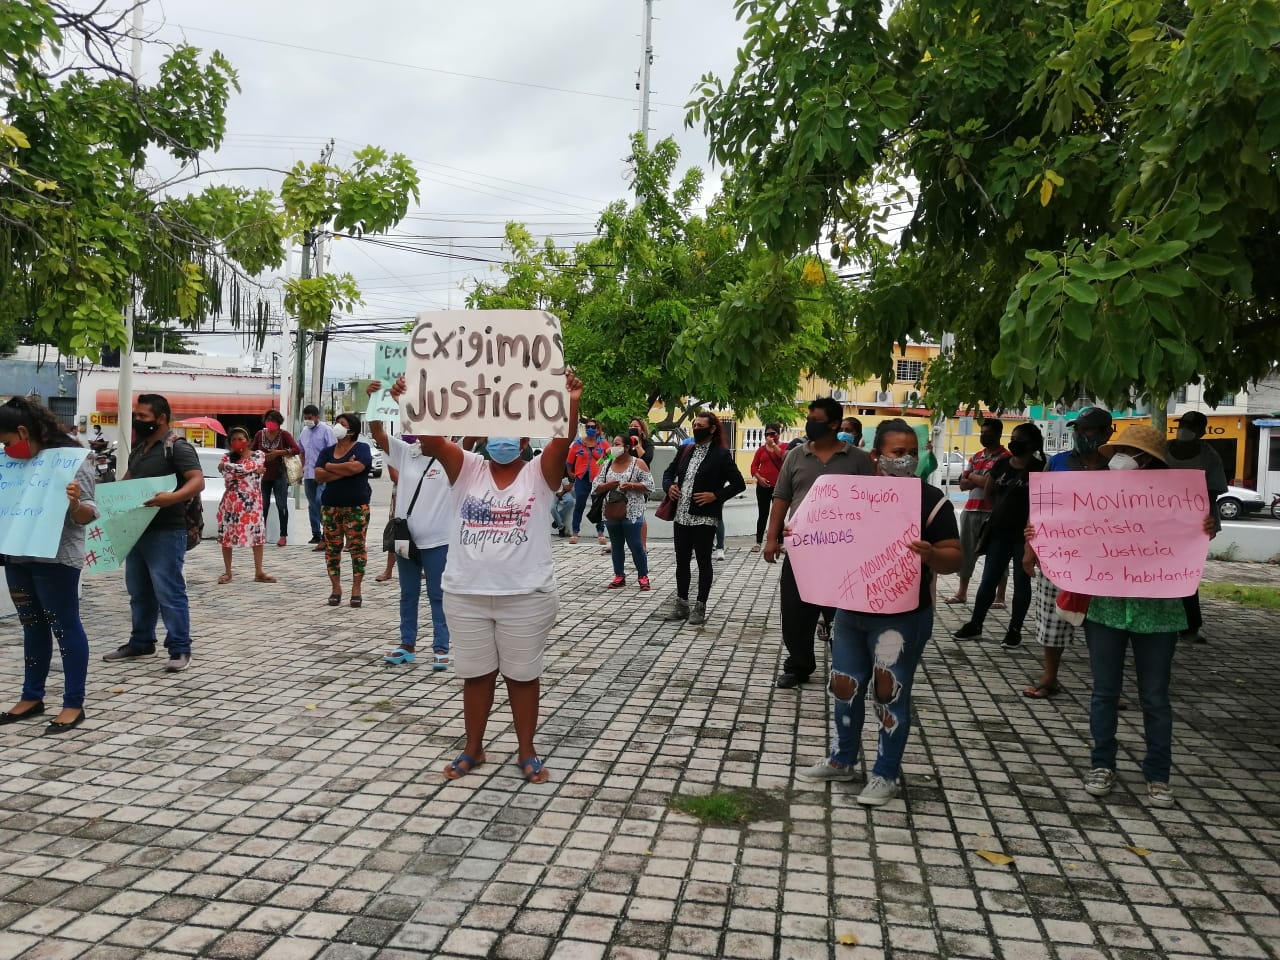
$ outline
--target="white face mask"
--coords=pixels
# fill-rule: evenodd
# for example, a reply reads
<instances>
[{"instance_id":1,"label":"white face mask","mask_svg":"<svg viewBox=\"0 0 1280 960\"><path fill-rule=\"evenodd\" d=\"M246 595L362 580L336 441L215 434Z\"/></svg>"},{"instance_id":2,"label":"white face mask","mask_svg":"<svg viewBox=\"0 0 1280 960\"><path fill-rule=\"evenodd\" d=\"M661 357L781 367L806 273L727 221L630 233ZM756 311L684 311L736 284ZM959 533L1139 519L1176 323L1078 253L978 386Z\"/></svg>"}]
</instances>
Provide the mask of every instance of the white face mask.
<instances>
[{"instance_id":1,"label":"white face mask","mask_svg":"<svg viewBox=\"0 0 1280 960\"><path fill-rule=\"evenodd\" d=\"M1117 453L1112 456L1108 463L1108 469L1113 470L1135 470L1140 469L1140 465L1134 457L1125 453Z\"/></svg>"},{"instance_id":2,"label":"white face mask","mask_svg":"<svg viewBox=\"0 0 1280 960\"><path fill-rule=\"evenodd\" d=\"M333 433L336 440L340 440L346 437L347 433L347 428L341 424L335 424L332 428Z\"/></svg>"},{"instance_id":3,"label":"white face mask","mask_svg":"<svg viewBox=\"0 0 1280 960\"><path fill-rule=\"evenodd\" d=\"M620 445L613 445L611 448L611 454L613 458L620 458L625 452L625 448Z\"/></svg>"}]
</instances>

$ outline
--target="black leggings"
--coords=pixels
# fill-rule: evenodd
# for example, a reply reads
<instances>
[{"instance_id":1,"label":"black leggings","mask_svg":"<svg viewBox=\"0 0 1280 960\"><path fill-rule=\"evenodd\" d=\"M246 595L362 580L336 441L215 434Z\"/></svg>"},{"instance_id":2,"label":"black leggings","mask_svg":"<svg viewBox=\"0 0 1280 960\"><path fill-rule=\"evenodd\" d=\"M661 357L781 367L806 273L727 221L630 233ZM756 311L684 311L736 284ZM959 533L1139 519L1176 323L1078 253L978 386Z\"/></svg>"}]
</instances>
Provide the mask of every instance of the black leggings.
<instances>
[{"instance_id":1,"label":"black leggings","mask_svg":"<svg viewBox=\"0 0 1280 960\"><path fill-rule=\"evenodd\" d=\"M697 602L705 603L709 595L713 579L712 552L716 529L714 525L687 525L676 521L673 525L674 546L676 561L676 593L679 598L688 600L691 577L690 559L696 555L698 569L698 583Z\"/></svg>"},{"instance_id":2,"label":"black leggings","mask_svg":"<svg viewBox=\"0 0 1280 960\"><path fill-rule=\"evenodd\" d=\"M774 488L764 486L757 482L756 489L758 512L756 531L756 545L762 544L772 503Z\"/></svg>"}]
</instances>

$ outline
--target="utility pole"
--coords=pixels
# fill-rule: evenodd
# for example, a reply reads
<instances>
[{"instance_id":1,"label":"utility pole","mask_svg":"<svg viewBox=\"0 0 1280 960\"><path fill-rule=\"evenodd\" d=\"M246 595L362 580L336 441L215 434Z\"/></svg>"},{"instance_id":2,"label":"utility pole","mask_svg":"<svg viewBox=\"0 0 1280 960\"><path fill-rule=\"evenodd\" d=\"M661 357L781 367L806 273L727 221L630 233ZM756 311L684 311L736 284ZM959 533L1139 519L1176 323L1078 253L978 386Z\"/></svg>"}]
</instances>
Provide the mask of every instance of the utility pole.
<instances>
[{"instance_id":1,"label":"utility pole","mask_svg":"<svg viewBox=\"0 0 1280 960\"><path fill-rule=\"evenodd\" d=\"M318 349L313 351L312 362L312 386L310 394L312 403L320 405L325 358L330 324L327 319L324 330L317 332L314 338L319 345ZM322 276L326 271L325 235L323 231L317 231L313 238L315 244L314 257L314 268L315 276ZM321 153L321 164L328 164L332 158L335 142L331 139L325 146Z\"/></svg>"},{"instance_id":2,"label":"utility pole","mask_svg":"<svg viewBox=\"0 0 1280 960\"><path fill-rule=\"evenodd\" d=\"M305 404L306 390L306 358L308 333L299 323L295 332L294 361L293 404L290 420L296 434L301 428L301 411ZM319 230L305 229L302 236L302 255L300 273L300 280L310 279L312 275L312 258L316 248ZM321 164L327 164L331 158L334 144L332 139L321 152L320 160ZM313 390L318 397L319 383L313 383ZM323 264L319 264L319 270L323 273Z\"/></svg>"},{"instance_id":3,"label":"utility pole","mask_svg":"<svg viewBox=\"0 0 1280 960\"><path fill-rule=\"evenodd\" d=\"M117 395L117 461L127 465L131 446L132 385L134 334L134 309L135 291L132 276L129 283L129 296L125 307L124 320L126 342L120 353ZM142 79L142 47L144 2L139 2L133 7L131 30L131 72L134 83L140 87Z\"/></svg>"},{"instance_id":4,"label":"utility pole","mask_svg":"<svg viewBox=\"0 0 1280 960\"><path fill-rule=\"evenodd\" d=\"M639 132L645 136L646 142L649 129L651 70L653 58L652 31L653 9L653 0L643 0L644 14L642 25L642 60L639 75L638 87L640 91Z\"/></svg>"}]
</instances>

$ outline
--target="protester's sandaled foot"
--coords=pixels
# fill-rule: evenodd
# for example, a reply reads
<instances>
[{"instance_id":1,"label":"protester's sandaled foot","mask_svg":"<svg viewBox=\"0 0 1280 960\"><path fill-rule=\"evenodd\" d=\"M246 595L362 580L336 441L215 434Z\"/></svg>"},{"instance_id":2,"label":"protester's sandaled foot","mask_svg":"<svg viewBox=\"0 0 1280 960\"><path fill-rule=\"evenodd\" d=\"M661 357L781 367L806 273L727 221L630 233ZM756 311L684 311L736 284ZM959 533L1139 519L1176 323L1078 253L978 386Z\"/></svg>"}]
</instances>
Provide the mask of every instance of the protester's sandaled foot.
<instances>
[{"instance_id":1,"label":"protester's sandaled foot","mask_svg":"<svg viewBox=\"0 0 1280 960\"><path fill-rule=\"evenodd\" d=\"M218 577L216 582L219 584L226 584L232 581L233 578L231 573L225 573Z\"/></svg>"},{"instance_id":2,"label":"protester's sandaled foot","mask_svg":"<svg viewBox=\"0 0 1280 960\"><path fill-rule=\"evenodd\" d=\"M1035 699L1046 699L1054 696L1061 692L1061 687L1057 682L1049 683L1039 682L1024 688L1024 697Z\"/></svg>"},{"instance_id":3,"label":"protester's sandaled foot","mask_svg":"<svg viewBox=\"0 0 1280 960\"><path fill-rule=\"evenodd\" d=\"M992 609L1006 609L1006 602L1002 600L996 600L991 604Z\"/></svg>"},{"instance_id":4,"label":"protester's sandaled foot","mask_svg":"<svg viewBox=\"0 0 1280 960\"><path fill-rule=\"evenodd\" d=\"M443 772L446 779L455 780L466 775L485 762L485 756L483 752L479 752L476 757L464 752L459 755L444 768Z\"/></svg>"},{"instance_id":5,"label":"protester's sandaled foot","mask_svg":"<svg viewBox=\"0 0 1280 960\"><path fill-rule=\"evenodd\" d=\"M254 578L255 582L266 583L276 583L277 579L274 577L263 572L256 573Z\"/></svg>"},{"instance_id":6,"label":"protester's sandaled foot","mask_svg":"<svg viewBox=\"0 0 1280 960\"><path fill-rule=\"evenodd\" d=\"M943 602L948 605L963 605L967 604L967 598L958 595L945 598Z\"/></svg>"},{"instance_id":7,"label":"protester's sandaled foot","mask_svg":"<svg viewBox=\"0 0 1280 960\"><path fill-rule=\"evenodd\" d=\"M374 578L376 582L386 582L393 578L391 573L385 573L379 575Z\"/></svg>"},{"instance_id":8,"label":"protester's sandaled foot","mask_svg":"<svg viewBox=\"0 0 1280 960\"><path fill-rule=\"evenodd\" d=\"M351 608L360 608L362 605L362 595L354 595L350 597L349 604Z\"/></svg>"},{"instance_id":9,"label":"protester's sandaled foot","mask_svg":"<svg viewBox=\"0 0 1280 960\"><path fill-rule=\"evenodd\" d=\"M416 651L402 647L383 657L383 662L393 665L400 665L416 662Z\"/></svg>"},{"instance_id":10,"label":"protester's sandaled foot","mask_svg":"<svg viewBox=\"0 0 1280 960\"><path fill-rule=\"evenodd\" d=\"M326 604L332 607L336 607L341 604L342 596L338 591L330 595Z\"/></svg>"},{"instance_id":11,"label":"protester's sandaled foot","mask_svg":"<svg viewBox=\"0 0 1280 960\"><path fill-rule=\"evenodd\" d=\"M547 781L549 773L538 757L535 755L519 762L519 767L527 783L539 784Z\"/></svg>"}]
</instances>

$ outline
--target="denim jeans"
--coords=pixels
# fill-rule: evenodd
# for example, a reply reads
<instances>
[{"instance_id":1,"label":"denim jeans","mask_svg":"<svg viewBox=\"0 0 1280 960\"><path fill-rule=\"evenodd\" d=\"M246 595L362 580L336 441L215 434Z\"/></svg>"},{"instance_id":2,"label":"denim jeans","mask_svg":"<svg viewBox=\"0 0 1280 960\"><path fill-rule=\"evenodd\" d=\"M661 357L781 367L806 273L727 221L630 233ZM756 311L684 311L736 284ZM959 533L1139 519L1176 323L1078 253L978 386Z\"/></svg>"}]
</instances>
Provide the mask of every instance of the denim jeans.
<instances>
[{"instance_id":1,"label":"denim jeans","mask_svg":"<svg viewBox=\"0 0 1280 960\"><path fill-rule=\"evenodd\" d=\"M1116 769L1118 702L1121 691L1127 645L1132 646L1139 699L1143 714L1146 749L1142 770L1147 782L1169 782L1173 720L1170 692L1171 670L1178 636L1174 633L1140 634L1109 627L1086 619L1084 629L1089 655L1093 684L1090 706L1091 764L1093 768Z\"/></svg>"},{"instance_id":2,"label":"denim jeans","mask_svg":"<svg viewBox=\"0 0 1280 960\"><path fill-rule=\"evenodd\" d=\"M725 546L726 526L722 515L717 521L715 536L715 550L723 550Z\"/></svg>"},{"instance_id":3,"label":"denim jeans","mask_svg":"<svg viewBox=\"0 0 1280 960\"><path fill-rule=\"evenodd\" d=\"M930 606L909 614L875 615L837 610L831 636L831 679L829 688L834 700L835 743L829 759L848 766L858 761L868 688L872 684L873 703L879 722L878 748L872 774L895 782L899 778L902 758L910 730L910 698L917 666L932 632L934 613ZM882 699L878 686L889 686L888 695ZM851 680L851 689L838 690L838 685Z\"/></svg>"},{"instance_id":4,"label":"denim jeans","mask_svg":"<svg viewBox=\"0 0 1280 960\"><path fill-rule=\"evenodd\" d=\"M443 606L442 578L446 565L448 546L442 545L437 547L421 549L416 560L396 555L396 564L400 588L400 627L401 645L407 648L415 648L417 640L422 579L425 571L432 622L432 646L435 653L449 653L450 637Z\"/></svg>"},{"instance_id":5,"label":"denim jeans","mask_svg":"<svg viewBox=\"0 0 1280 960\"><path fill-rule=\"evenodd\" d=\"M62 659L64 682L62 706L66 709L81 709L84 703L89 647L80 617L79 602L80 570L64 563L11 563L4 568L6 580L23 632L25 667L22 700L44 701L45 686L52 659L53 640L56 640Z\"/></svg>"},{"instance_id":6,"label":"denim jeans","mask_svg":"<svg viewBox=\"0 0 1280 960\"><path fill-rule=\"evenodd\" d=\"M998 587L1012 561L1013 571L1013 596L1009 626L1009 630L1020 631L1030 607L1031 599L1031 580L1022 565L1025 541L1020 532L1012 536L996 534L990 537L981 580L975 600L970 621L981 627L997 592Z\"/></svg>"},{"instance_id":7,"label":"denim jeans","mask_svg":"<svg viewBox=\"0 0 1280 960\"><path fill-rule=\"evenodd\" d=\"M643 517L635 520L608 520L605 524L611 543L611 554L614 575L618 577L624 576L625 563L624 546L629 548L635 565L638 577L648 577L647 553L642 543L641 532Z\"/></svg>"},{"instance_id":8,"label":"denim jeans","mask_svg":"<svg viewBox=\"0 0 1280 960\"><path fill-rule=\"evenodd\" d=\"M272 496L274 492L279 520L279 536L286 539L288 535L288 478L282 466L280 474L275 480L269 481L263 476L262 483L263 507L263 517L264 527L270 511Z\"/></svg>"},{"instance_id":9,"label":"denim jeans","mask_svg":"<svg viewBox=\"0 0 1280 960\"><path fill-rule=\"evenodd\" d=\"M125 558L125 584L130 597L132 625L128 646L135 650L150 652L155 649L157 617L162 619L166 629L164 645L171 656L191 653L190 616L184 573L186 546L186 530L147 529Z\"/></svg>"},{"instance_id":10,"label":"denim jeans","mask_svg":"<svg viewBox=\"0 0 1280 960\"><path fill-rule=\"evenodd\" d=\"M567 534L572 531L571 524L576 504L576 499L573 492L569 491L555 500L552 510L552 519L554 528Z\"/></svg>"},{"instance_id":11,"label":"denim jeans","mask_svg":"<svg viewBox=\"0 0 1280 960\"><path fill-rule=\"evenodd\" d=\"M304 479L304 491L308 504L308 516L313 540L323 536L321 517L321 496L325 485L313 479Z\"/></svg>"},{"instance_id":12,"label":"denim jeans","mask_svg":"<svg viewBox=\"0 0 1280 960\"><path fill-rule=\"evenodd\" d=\"M572 528L571 532L576 535L580 530L583 514L590 505L592 484L590 480L580 478L575 480L572 493L575 501L573 509ZM602 523L597 525L597 533L604 534L604 528Z\"/></svg>"}]
</instances>

